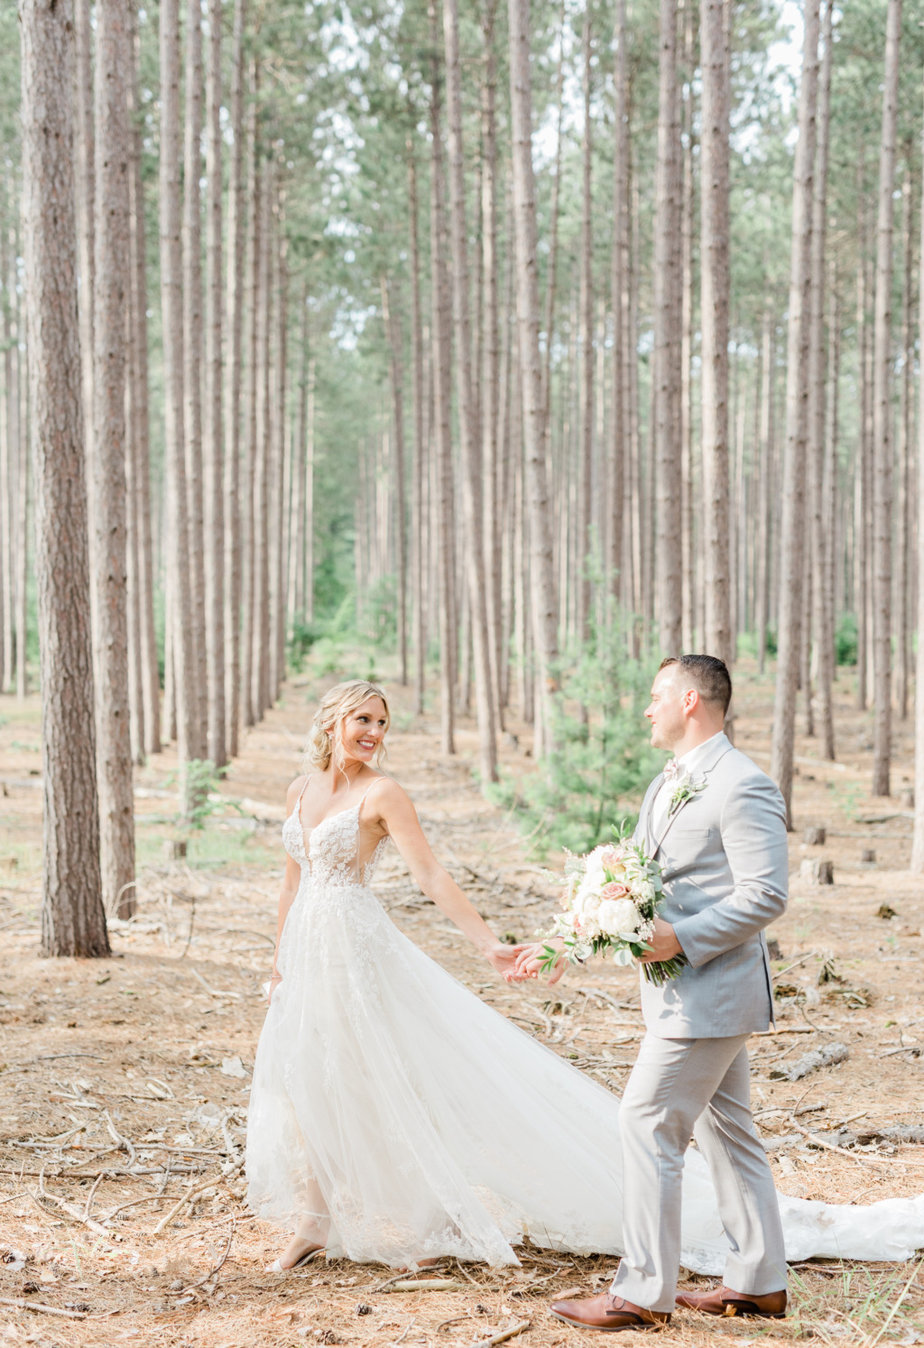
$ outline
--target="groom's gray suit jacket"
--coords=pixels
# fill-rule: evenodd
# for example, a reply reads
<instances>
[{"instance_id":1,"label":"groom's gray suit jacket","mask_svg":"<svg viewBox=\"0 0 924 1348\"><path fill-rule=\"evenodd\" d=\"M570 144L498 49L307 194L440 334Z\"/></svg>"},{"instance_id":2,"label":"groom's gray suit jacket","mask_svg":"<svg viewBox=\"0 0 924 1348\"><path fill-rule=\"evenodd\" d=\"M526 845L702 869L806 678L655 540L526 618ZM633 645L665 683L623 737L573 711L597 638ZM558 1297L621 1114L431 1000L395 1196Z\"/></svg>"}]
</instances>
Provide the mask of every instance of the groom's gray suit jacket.
<instances>
[{"instance_id":1,"label":"groom's gray suit jacket","mask_svg":"<svg viewBox=\"0 0 924 1348\"><path fill-rule=\"evenodd\" d=\"M661 825L657 838L650 834L651 809L664 776L654 779L645 796L635 836L653 851L663 867L664 893L660 915L672 925L689 963L678 976L659 988L642 978L642 1009L647 1030L660 1038L714 1038L765 1030L773 1019L770 967L763 929L784 911L787 897L788 857L784 801L773 781L721 733L710 744L708 754L691 773L695 782L705 784Z\"/></svg>"}]
</instances>

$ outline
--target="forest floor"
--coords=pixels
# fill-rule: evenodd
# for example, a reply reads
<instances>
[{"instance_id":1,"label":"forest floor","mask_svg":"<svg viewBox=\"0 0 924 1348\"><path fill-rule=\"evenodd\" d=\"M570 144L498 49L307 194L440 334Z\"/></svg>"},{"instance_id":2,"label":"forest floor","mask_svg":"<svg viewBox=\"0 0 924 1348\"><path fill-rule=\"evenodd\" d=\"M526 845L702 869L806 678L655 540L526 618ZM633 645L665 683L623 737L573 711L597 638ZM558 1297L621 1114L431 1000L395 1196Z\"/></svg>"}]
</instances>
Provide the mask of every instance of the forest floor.
<instances>
[{"instance_id":1,"label":"forest floor","mask_svg":"<svg viewBox=\"0 0 924 1348\"><path fill-rule=\"evenodd\" d=\"M165 752L137 771L138 911L133 920L111 923L112 956L98 961L38 959L41 846L39 702L0 699L0 929L4 946L0 990L0 1343L235 1348L239 1345L484 1345L507 1331L525 1348L591 1344L598 1336L564 1327L546 1309L552 1296L604 1288L614 1261L525 1250L519 1268L449 1266L435 1275L449 1287L389 1290L389 1270L346 1262L314 1263L287 1278L262 1271L286 1240L243 1206L242 1149L249 1084L274 936L285 788L298 769L303 737L321 682L295 679L261 726L249 732L205 827L190 837L187 861L166 860L165 847L178 836L173 758ZM920 992L922 888L909 874L911 730L897 727L893 799L870 799L871 720L853 709L852 682L845 676L838 685L839 762L822 762L814 740L798 742L790 908L775 926L778 1033L751 1039L754 1107L780 1190L797 1197L859 1202L924 1193L924 1147L881 1138L884 1129L922 1124L924 1014ZM408 693L394 686L388 765L416 801L433 848L499 932L527 939L549 918L553 892L509 816L482 798L471 776L477 748L472 725L463 724L455 759L440 753L437 710L415 718ZM618 1092L632 1064L641 1033L634 973L590 964L554 988L504 986L416 889L393 850L380 868L376 889L397 923L419 944L489 1003ZM792 1270L793 1314L780 1323L678 1315L656 1341L692 1348L805 1339L845 1345L924 1344L924 1273L921 1265L813 1261ZM767 766L772 685L746 668L738 671L737 743ZM779 1075L810 1050L845 1044L848 1058L793 1082ZM507 772L529 773L528 732L514 725L503 752ZM835 884L816 888L801 875L803 860L831 860ZM827 828L823 848L801 841L808 824Z\"/></svg>"}]
</instances>

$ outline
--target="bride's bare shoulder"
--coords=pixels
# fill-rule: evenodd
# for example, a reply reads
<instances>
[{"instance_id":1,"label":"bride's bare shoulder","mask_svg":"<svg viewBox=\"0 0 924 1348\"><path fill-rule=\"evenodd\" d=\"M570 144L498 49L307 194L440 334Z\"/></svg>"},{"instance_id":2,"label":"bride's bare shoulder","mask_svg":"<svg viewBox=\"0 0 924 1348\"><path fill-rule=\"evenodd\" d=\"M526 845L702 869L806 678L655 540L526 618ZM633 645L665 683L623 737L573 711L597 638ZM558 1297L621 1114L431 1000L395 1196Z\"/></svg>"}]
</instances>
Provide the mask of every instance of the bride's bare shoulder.
<instances>
[{"instance_id":1,"label":"bride's bare shoulder","mask_svg":"<svg viewBox=\"0 0 924 1348\"><path fill-rule=\"evenodd\" d=\"M308 780L307 775L300 775L292 781L287 790L286 801L290 811L294 806L296 801L302 792Z\"/></svg>"}]
</instances>

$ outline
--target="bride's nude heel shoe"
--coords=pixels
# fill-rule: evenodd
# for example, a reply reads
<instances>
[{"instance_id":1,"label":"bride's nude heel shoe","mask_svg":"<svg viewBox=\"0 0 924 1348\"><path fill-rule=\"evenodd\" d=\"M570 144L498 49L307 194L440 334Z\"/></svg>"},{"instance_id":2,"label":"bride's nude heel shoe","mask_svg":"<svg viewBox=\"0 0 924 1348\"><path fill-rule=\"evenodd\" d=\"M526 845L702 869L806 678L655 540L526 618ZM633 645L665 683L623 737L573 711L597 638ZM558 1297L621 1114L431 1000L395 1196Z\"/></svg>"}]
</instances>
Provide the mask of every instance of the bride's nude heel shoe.
<instances>
[{"instance_id":1,"label":"bride's nude heel shoe","mask_svg":"<svg viewBox=\"0 0 924 1348\"><path fill-rule=\"evenodd\" d=\"M270 1273L289 1273L313 1260L317 1257L325 1253L325 1245L312 1245L305 1249L292 1264L283 1265L280 1258L275 1259L271 1264L266 1266L264 1271Z\"/></svg>"}]
</instances>

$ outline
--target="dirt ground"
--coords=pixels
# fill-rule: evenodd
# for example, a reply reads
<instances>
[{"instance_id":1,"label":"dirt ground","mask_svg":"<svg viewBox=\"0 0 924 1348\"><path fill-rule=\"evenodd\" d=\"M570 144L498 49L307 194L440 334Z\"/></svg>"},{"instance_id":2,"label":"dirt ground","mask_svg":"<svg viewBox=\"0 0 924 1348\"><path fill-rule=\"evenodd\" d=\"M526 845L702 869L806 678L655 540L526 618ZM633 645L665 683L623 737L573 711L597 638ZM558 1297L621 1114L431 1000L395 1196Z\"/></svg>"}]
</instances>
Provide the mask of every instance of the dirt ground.
<instances>
[{"instance_id":1,"label":"dirt ground","mask_svg":"<svg viewBox=\"0 0 924 1348\"><path fill-rule=\"evenodd\" d=\"M38 700L0 699L0 924L3 958L0 992L0 1341L44 1346L114 1344L235 1348L239 1345L481 1345L508 1340L528 1348L589 1344L598 1339L551 1319L546 1303L569 1289L598 1290L609 1280L613 1262L524 1250L520 1269L452 1265L419 1276L445 1285L395 1290L386 1269L340 1262L313 1264L285 1278L262 1271L286 1240L243 1207L242 1149L249 1084L273 942L285 786L298 770L302 737L320 684L303 678L287 686L281 703L248 735L204 829L190 838L186 861L167 860L166 847L178 836L173 755L161 754L137 773L138 913L130 922L112 922L112 957L96 961L38 959L41 849L40 733ZM920 1128L924 1031L920 986L922 898L920 882L909 876L911 730L898 726L894 798L870 799L871 721L853 708L852 684L845 676L838 689L839 762L823 763L812 740L798 741L790 909L775 926L778 1031L752 1040L754 1107L781 1191L794 1196L856 1202L924 1193L924 1147L877 1136L890 1127ZM463 724L456 759L440 753L437 710L414 718L409 695L394 687L388 766L414 797L434 849L498 931L523 940L549 919L553 893L509 817L481 797L471 775L477 748L472 725ZM634 973L589 965L553 989L504 986L417 890L393 850L380 867L376 889L401 928L484 999L618 1092L636 1054L641 1031ZM802 1340L851 1345L924 1343L924 1276L920 1263L867 1265L818 1260L792 1270L794 1313L783 1322L717 1321L681 1313L656 1341L687 1346ZM737 743L766 767L773 688L746 668L738 673ZM844 1044L847 1058L793 1082L780 1075L809 1050ZM514 725L503 750L508 770L529 772L528 731ZM817 887L801 874L805 860L831 860L835 884ZM823 847L802 842L808 824L827 829Z\"/></svg>"}]
</instances>

